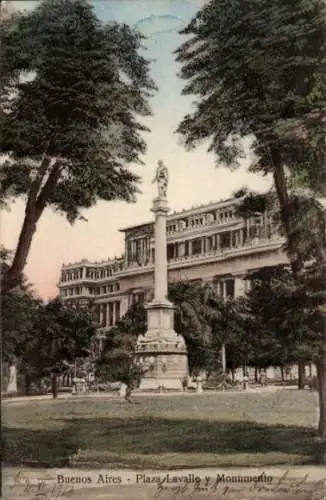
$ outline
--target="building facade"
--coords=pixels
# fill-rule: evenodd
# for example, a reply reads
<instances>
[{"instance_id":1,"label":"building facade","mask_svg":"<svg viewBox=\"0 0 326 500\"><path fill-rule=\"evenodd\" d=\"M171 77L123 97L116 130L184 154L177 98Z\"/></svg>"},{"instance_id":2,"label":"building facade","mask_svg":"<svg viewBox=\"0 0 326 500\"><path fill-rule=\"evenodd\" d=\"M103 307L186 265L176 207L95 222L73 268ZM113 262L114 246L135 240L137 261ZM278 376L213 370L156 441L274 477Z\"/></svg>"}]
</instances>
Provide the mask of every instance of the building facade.
<instances>
[{"instance_id":1,"label":"building facade","mask_svg":"<svg viewBox=\"0 0 326 500\"><path fill-rule=\"evenodd\" d=\"M208 204L171 214L167 217L167 241L168 283L185 281L209 283L222 297L231 296L236 297L245 293L249 284L244 278L248 271L271 265L275 265L288 262L283 249L284 240L277 231L278 223L273 214L267 213L248 219L240 218L236 212L237 199L231 199ZM80 262L63 265L59 284L60 296L67 303L92 306L98 327L99 339L108 332L134 302L150 300L154 286L154 256L155 252L154 221L119 230L124 234L125 252L120 258L99 262L90 262L85 259Z\"/></svg>"}]
</instances>

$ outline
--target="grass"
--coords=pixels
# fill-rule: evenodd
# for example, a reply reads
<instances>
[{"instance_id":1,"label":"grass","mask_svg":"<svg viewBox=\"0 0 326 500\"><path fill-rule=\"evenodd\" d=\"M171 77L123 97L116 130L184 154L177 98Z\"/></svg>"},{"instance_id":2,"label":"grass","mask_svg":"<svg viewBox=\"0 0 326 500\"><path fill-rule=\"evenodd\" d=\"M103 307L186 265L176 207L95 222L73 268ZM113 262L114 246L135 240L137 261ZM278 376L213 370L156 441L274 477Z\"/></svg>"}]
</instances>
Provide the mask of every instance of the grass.
<instances>
[{"instance_id":1,"label":"grass","mask_svg":"<svg viewBox=\"0 0 326 500\"><path fill-rule=\"evenodd\" d=\"M138 404L129 404L119 399L49 400L3 404L4 461L6 465L14 465L54 467L73 466L79 467L154 468L254 466L289 464L321 464L326 451L315 442L317 417L317 398L315 393L309 391L282 390L274 392L254 393L228 393L155 397L138 397Z\"/></svg>"}]
</instances>

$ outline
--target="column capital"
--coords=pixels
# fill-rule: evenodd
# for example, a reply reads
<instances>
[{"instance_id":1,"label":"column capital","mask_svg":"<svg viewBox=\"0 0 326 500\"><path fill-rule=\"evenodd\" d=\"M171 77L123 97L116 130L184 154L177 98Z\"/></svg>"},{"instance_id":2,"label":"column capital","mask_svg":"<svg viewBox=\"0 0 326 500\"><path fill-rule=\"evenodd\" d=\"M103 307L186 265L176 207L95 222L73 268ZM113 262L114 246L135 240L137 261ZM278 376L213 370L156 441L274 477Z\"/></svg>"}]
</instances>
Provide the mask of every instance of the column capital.
<instances>
[{"instance_id":1,"label":"column capital","mask_svg":"<svg viewBox=\"0 0 326 500\"><path fill-rule=\"evenodd\" d=\"M169 212L170 208L169 210L167 199L162 197L156 197L153 201L153 205L151 209L152 212L157 213L162 213L162 215L166 215Z\"/></svg>"}]
</instances>

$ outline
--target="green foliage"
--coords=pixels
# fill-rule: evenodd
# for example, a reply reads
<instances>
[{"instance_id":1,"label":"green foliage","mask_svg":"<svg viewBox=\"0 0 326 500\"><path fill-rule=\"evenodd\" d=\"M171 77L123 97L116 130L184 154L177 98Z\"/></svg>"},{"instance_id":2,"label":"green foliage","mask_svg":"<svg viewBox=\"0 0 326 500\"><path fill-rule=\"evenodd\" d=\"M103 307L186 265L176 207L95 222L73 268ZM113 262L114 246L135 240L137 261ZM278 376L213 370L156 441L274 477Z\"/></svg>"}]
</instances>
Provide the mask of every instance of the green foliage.
<instances>
[{"instance_id":1,"label":"green foliage","mask_svg":"<svg viewBox=\"0 0 326 500\"><path fill-rule=\"evenodd\" d=\"M39 369L44 375L56 373L57 374L63 373L67 368L75 359L89 356L91 340L95 333L95 329L91 318L86 310L77 310L73 308L66 307L57 299L51 301L43 307L34 325L35 331L35 341L25 354L23 361L28 365L32 365L36 363Z\"/></svg>"},{"instance_id":2,"label":"green foliage","mask_svg":"<svg viewBox=\"0 0 326 500\"><path fill-rule=\"evenodd\" d=\"M187 347L190 372L195 374L202 370L212 372L220 369L220 354L222 343L226 344L233 357L232 365L239 366L244 361L245 355L239 346L239 338L245 339L243 316L239 313L240 307L237 301L225 303L221 298L217 296L211 287L206 285L182 282L169 285L168 299L175 305L175 331L184 337ZM113 329L109 333L105 342L102 358L99 363L98 373L104 378L112 380L120 380L126 382L131 378L130 374L134 371L137 377L142 376L136 371L140 369L133 362L137 336L145 333L147 329L147 320L145 306L139 303L132 306ZM245 342L240 344L244 348Z\"/></svg>"},{"instance_id":3,"label":"green foliage","mask_svg":"<svg viewBox=\"0 0 326 500\"><path fill-rule=\"evenodd\" d=\"M39 301L26 294L8 293L1 296L2 336L2 353L3 361L11 364L22 359L26 351L34 341L34 325L37 317L40 311L41 305Z\"/></svg>"},{"instance_id":4,"label":"green foliage","mask_svg":"<svg viewBox=\"0 0 326 500\"><path fill-rule=\"evenodd\" d=\"M262 172L271 171L277 153L277 162L285 165L316 190L322 191L326 183L325 161L324 118L326 93L325 64L325 4L323 0L262 0L258 2L254 0L211 0L202 8L182 32L188 38L177 51L177 59L181 64L181 77L187 80L183 93L196 95L198 99L193 112L185 117L177 129L182 134L187 148L192 148L205 139L210 141L209 150L217 156L218 161L230 166L238 165L238 161L244 154L241 137L254 137L252 149L257 159L252 169Z\"/></svg>"},{"instance_id":5,"label":"green foliage","mask_svg":"<svg viewBox=\"0 0 326 500\"><path fill-rule=\"evenodd\" d=\"M290 269L283 265L278 266L266 267L248 275L252 285L246 297L248 318L250 327L248 331L248 341L251 347L251 363L258 367L277 366L283 366L301 361L308 363L314 360L325 340L325 336L318 323L318 306L322 299L316 300L314 304L305 290L298 290Z\"/></svg>"},{"instance_id":6,"label":"green foliage","mask_svg":"<svg viewBox=\"0 0 326 500\"><path fill-rule=\"evenodd\" d=\"M244 365L249 363L251 346L248 336L248 323L245 304L242 297L234 298L231 297L224 300L221 310L221 314L218 321L214 324L214 336L212 344L212 348L215 356L219 355L222 345L224 345L226 354L227 370L233 370Z\"/></svg>"},{"instance_id":7,"label":"green foliage","mask_svg":"<svg viewBox=\"0 0 326 500\"><path fill-rule=\"evenodd\" d=\"M294 189L289 192L289 231L288 235L291 239L292 243L296 248L296 252L300 257L302 262L314 260L318 262L324 262L326 255L326 217L325 208L318 199L308 193L303 193L298 190ZM238 215L245 218L249 218L258 214L262 215L266 211L273 215L275 223L279 226L278 229L281 234L285 232L280 224L281 217L279 205L275 193L272 191L265 193L257 193L246 188L244 188L235 193L235 197L239 199L237 210ZM284 245L286 250L288 245Z\"/></svg>"},{"instance_id":8,"label":"green foliage","mask_svg":"<svg viewBox=\"0 0 326 500\"><path fill-rule=\"evenodd\" d=\"M175 317L175 328L176 332L184 336L188 351L189 368L191 373L196 373L203 369L210 371L217 369L220 365L220 359L216 352L212 351L213 328L221 313L222 305L222 300L217 296L209 285L195 284L184 282L169 285L169 300L176 306Z\"/></svg>"},{"instance_id":9,"label":"green foliage","mask_svg":"<svg viewBox=\"0 0 326 500\"><path fill-rule=\"evenodd\" d=\"M146 333L147 323L146 312L143 303L136 303L130 307L126 313L110 331L105 340L101 357L97 363L96 373L99 378L105 381L119 381L124 383L131 389L137 387L140 382L143 371L134 361L135 348L138 335Z\"/></svg>"},{"instance_id":10,"label":"green foliage","mask_svg":"<svg viewBox=\"0 0 326 500\"><path fill-rule=\"evenodd\" d=\"M36 206L44 201L67 216L71 222L79 216L79 210L94 205L98 199L133 201L139 178L126 167L131 163L141 163L140 157L145 151L146 145L142 135L147 129L138 119L150 114L148 99L155 87L149 76L149 62L140 55L143 36L125 24L111 23L104 25L96 17L90 5L85 0L43 0L36 9L20 17L2 35L3 63L8 83L2 94L11 92L11 97L2 108L1 131L2 152L9 153L11 159L2 166L2 199L31 194L37 180L38 185ZM13 77L18 73L27 77L18 79Z\"/></svg>"},{"instance_id":11,"label":"green foliage","mask_svg":"<svg viewBox=\"0 0 326 500\"><path fill-rule=\"evenodd\" d=\"M75 359L89 356L90 343L95 331L92 320L87 311L66 307L57 298L45 305L40 301L27 294L18 294L10 291L2 296L2 316L3 360L10 362L16 362L20 372L25 374L29 380L36 380L50 375L63 373Z\"/></svg>"}]
</instances>

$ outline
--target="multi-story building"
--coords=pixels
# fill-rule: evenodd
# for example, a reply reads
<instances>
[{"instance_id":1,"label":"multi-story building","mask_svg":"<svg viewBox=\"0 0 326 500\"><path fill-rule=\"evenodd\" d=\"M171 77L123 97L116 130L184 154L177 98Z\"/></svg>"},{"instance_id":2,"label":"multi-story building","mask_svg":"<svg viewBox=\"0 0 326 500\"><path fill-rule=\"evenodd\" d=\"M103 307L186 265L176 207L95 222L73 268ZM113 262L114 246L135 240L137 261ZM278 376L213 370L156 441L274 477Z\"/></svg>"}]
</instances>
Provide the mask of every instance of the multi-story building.
<instances>
[{"instance_id":1,"label":"multi-story building","mask_svg":"<svg viewBox=\"0 0 326 500\"><path fill-rule=\"evenodd\" d=\"M282 248L284 241L277 230L278 222L271 213L266 213L246 220L238 216L235 209L238 202L235 198L192 208L170 214L167 219L167 241L168 279L169 283L182 281L203 282L209 283L221 296L239 296L247 291L248 281L243 279L248 271L271 265L286 263L287 258ZM119 258L98 262L90 262L86 259L76 263L63 265L59 286L61 298L66 302L92 305L97 319L99 338L107 332L127 310L132 303L150 299L154 285L154 270L153 266L155 249L154 232L154 221L119 230L124 234L125 244L125 254Z\"/></svg>"}]
</instances>

